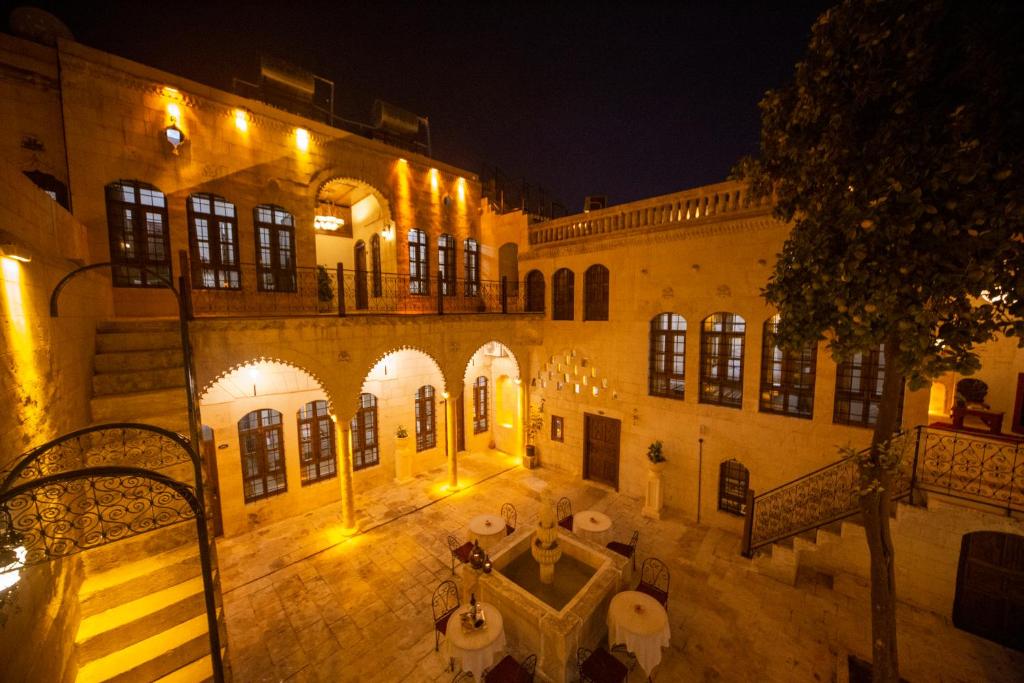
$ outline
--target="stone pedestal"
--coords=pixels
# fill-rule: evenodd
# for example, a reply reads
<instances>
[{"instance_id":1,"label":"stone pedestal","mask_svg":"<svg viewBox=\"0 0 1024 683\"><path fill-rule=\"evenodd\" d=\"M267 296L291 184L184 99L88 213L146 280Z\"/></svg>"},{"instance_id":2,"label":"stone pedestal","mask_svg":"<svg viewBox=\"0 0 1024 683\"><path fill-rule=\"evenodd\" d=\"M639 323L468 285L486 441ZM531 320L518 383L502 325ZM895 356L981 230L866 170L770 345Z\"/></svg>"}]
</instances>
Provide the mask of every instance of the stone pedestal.
<instances>
[{"instance_id":1,"label":"stone pedestal","mask_svg":"<svg viewBox=\"0 0 1024 683\"><path fill-rule=\"evenodd\" d=\"M395 444L395 480L399 483L404 483L410 481L413 477L412 469L413 459L411 440L409 437L401 438L396 437Z\"/></svg>"},{"instance_id":2,"label":"stone pedestal","mask_svg":"<svg viewBox=\"0 0 1024 683\"><path fill-rule=\"evenodd\" d=\"M665 463L648 463L648 474L646 486L645 503L642 509L642 515L649 518L660 519L660 514L663 506L662 485L662 473Z\"/></svg>"}]
</instances>

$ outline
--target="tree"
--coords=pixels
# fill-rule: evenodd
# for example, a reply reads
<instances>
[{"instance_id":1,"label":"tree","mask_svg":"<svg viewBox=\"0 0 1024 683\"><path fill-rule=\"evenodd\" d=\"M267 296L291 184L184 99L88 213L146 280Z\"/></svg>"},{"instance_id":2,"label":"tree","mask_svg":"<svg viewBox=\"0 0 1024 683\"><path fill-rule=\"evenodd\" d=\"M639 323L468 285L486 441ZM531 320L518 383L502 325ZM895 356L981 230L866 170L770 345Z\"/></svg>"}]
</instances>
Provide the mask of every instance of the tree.
<instances>
[{"instance_id":1,"label":"tree","mask_svg":"<svg viewBox=\"0 0 1024 683\"><path fill-rule=\"evenodd\" d=\"M805 58L797 64L793 82L764 96L759 158L742 160L736 170L756 194L774 194L776 217L793 225L763 295L781 314L779 341L785 349L824 339L838 361L883 344L887 367L869 454L860 460L861 507L871 559L872 654L876 681L898 681L894 557L889 525L891 486L899 454L892 441L899 428L900 399L905 380L915 389L948 370L968 374L980 367L974 348L998 334L1021 336L1024 331L1024 197L1022 193L1024 121L1021 2L972 3L936 0L847 0L817 18Z\"/></svg>"}]
</instances>

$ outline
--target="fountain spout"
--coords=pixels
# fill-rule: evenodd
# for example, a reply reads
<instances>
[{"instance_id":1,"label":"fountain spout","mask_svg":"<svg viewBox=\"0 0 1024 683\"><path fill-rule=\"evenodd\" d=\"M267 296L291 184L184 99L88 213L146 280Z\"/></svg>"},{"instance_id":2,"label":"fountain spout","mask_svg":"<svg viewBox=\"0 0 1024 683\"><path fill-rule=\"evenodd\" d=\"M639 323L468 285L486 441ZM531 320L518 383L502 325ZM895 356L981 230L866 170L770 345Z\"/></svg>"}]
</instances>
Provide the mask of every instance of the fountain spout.
<instances>
[{"instance_id":1,"label":"fountain spout","mask_svg":"<svg viewBox=\"0 0 1024 683\"><path fill-rule=\"evenodd\" d=\"M545 494L542 499L538 525L531 548L532 555L540 566L540 581L545 584L551 584L554 580L554 568L563 553L557 541L558 532L554 501L550 494Z\"/></svg>"}]
</instances>

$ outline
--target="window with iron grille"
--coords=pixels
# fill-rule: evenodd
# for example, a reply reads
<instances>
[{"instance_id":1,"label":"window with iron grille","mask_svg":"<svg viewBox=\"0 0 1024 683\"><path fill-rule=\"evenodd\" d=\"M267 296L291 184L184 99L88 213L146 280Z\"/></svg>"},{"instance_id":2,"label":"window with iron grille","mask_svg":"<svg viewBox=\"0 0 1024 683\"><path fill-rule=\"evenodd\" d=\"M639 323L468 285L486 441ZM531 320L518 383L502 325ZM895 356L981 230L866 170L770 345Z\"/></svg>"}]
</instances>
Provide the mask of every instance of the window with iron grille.
<instances>
[{"instance_id":1,"label":"window with iron grille","mask_svg":"<svg viewBox=\"0 0 1024 683\"><path fill-rule=\"evenodd\" d=\"M205 193L190 194L187 202L191 259L191 272L192 286L196 288L240 289L241 285L236 207L221 196Z\"/></svg>"},{"instance_id":2,"label":"window with iron grille","mask_svg":"<svg viewBox=\"0 0 1024 683\"><path fill-rule=\"evenodd\" d=\"M680 315L672 313L662 313L652 319L650 325L649 378L649 395L683 400L685 391L685 368L686 320Z\"/></svg>"},{"instance_id":3,"label":"window with iron grille","mask_svg":"<svg viewBox=\"0 0 1024 683\"><path fill-rule=\"evenodd\" d=\"M254 222L256 243L257 286L260 291L293 292L297 291L294 220L291 214L279 206L271 205L260 205L254 208Z\"/></svg>"},{"instance_id":4,"label":"window with iron grille","mask_svg":"<svg viewBox=\"0 0 1024 683\"><path fill-rule=\"evenodd\" d=\"M442 234L438 240L438 268L441 280L442 294L445 296L454 296L456 288L456 272L455 239L449 234Z\"/></svg>"},{"instance_id":5,"label":"window with iron grille","mask_svg":"<svg viewBox=\"0 0 1024 683\"><path fill-rule=\"evenodd\" d=\"M419 388L416 394L415 407L417 452L436 447L436 434L434 388L428 384Z\"/></svg>"},{"instance_id":6,"label":"window with iron grille","mask_svg":"<svg viewBox=\"0 0 1024 683\"><path fill-rule=\"evenodd\" d=\"M375 233L370 239L371 257L372 289L372 296L377 297L382 297L382 271L381 258L380 235Z\"/></svg>"},{"instance_id":7,"label":"window with iron grille","mask_svg":"<svg viewBox=\"0 0 1024 683\"><path fill-rule=\"evenodd\" d=\"M301 477L303 485L334 477L336 473L336 458L334 425L329 413L327 401L317 400L304 405L298 412L298 428Z\"/></svg>"},{"instance_id":8,"label":"window with iron grille","mask_svg":"<svg viewBox=\"0 0 1024 683\"><path fill-rule=\"evenodd\" d=\"M607 268L599 263L589 267L585 272L584 321L607 321L609 309L608 301L609 297L609 272Z\"/></svg>"},{"instance_id":9,"label":"window with iron grille","mask_svg":"<svg viewBox=\"0 0 1024 683\"><path fill-rule=\"evenodd\" d=\"M488 430L488 381L486 377L480 376L475 380L473 393L474 409L474 434L482 433Z\"/></svg>"},{"instance_id":10,"label":"window with iron grille","mask_svg":"<svg viewBox=\"0 0 1024 683\"><path fill-rule=\"evenodd\" d=\"M745 321L738 315L731 313L714 313L703 321L701 332L701 367L699 401L703 403L740 408L742 403L743 359L744 351Z\"/></svg>"},{"instance_id":11,"label":"window with iron grille","mask_svg":"<svg viewBox=\"0 0 1024 683\"><path fill-rule=\"evenodd\" d=\"M545 281L543 273L538 270L532 270L527 274L525 282L526 295L525 300L525 312L545 312Z\"/></svg>"},{"instance_id":12,"label":"window with iron grille","mask_svg":"<svg viewBox=\"0 0 1024 683\"><path fill-rule=\"evenodd\" d=\"M791 350L783 351L776 342L780 317L776 315L764 322L762 349L762 365L759 407L760 411L811 419L813 412L817 343L811 343L796 351Z\"/></svg>"},{"instance_id":13,"label":"window with iron grille","mask_svg":"<svg viewBox=\"0 0 1024 683\"><path fill-rule=\"evenodd\" d=\"M480 282L480 258L479 245L477 241L471 238L464 241L465 276L466 283L465 286L465 296L476 296L479 294Z\"/></svg>"},{"instance_id":14,"label":"window with iron grille","mask_svg":"<svg viewBox=\"0 0 1024 683\"><path fill-rule=\"evenodd\" d=\"M409 285L411 294L420 295L427 295L430 291L428 256L428 238L424 232L413 228L408 235L409 259Z\"/></svg>"},{"instance_id":15,"label":"window with iron grille","mask_svg":"<svg viewBox=\"0 0 1024 683\"><path fill-rule=\"evenodd\" d=\"M553 276L553 305L552 320L574 320L574 273L565 267L556 271Z\"/></svg>"},{"instance_id":16,"label":"window with iron grille","mask_svg":"<svg viewBox=\"0 0 1024 683\"><path fill-rule=\"evenodd\" d=\"M720 469L718 510L741 516L745 515L747 494L749 487L749 470L738 461L734 459L721 462Z\"/></svg>"},{"instance_id":17,"label":"window with iron grille","mask_svg":"<svg viewBox=\"0 0 1024 683\"><path fill-rule=\"evenodd\" d=\"M351 421L353 469L358 470L370 467L379 464L378 418L376 397L368 393L362 393L359 398L359 407L356 414Z\"/></svg>"},{"instance_id":18,"label":"window with iron grille","mask_svg":"<svg viewBox=\"0 0 1024 683\"><path fill-rule=\"evenodd\" d=\"M885 368L884 345L880 345L867 352L858 352L838 365L833 418L834 423L870 427L876 423L882 396ZM899 404L902 413L902 390Z\"/></svg>"},{"instance_id":19,"label":"window with iron grille","mask_svg":"<svg viewBox=\"0 0 1024 683\"><path fill-rule=\"evenodd\" d=\"M281 413L271 409L260 409L249 413L238 422L239 440L242 464L244 501L247 503L287 491L285 471L284 446Z\"/></svg>"},{"instance_id":20,"label":"window with iron grille","mask_svg":"<svg viewBox=\"0 0 1024 683\"><path fill-rule=\"evenodd\" d=\"M106 203L108 222L108 231L114 287L165 287L160 277L171 280L171 254L166 200L164 194L153 186L136 181L122 180L106 185Z\"/></svg>"},{"instance_id":21,"label":"window with iron grille","mask_svg":"<svg viewBox=\"0 0 1024 683\"><path fill-rule=\"evenodd\" d=\"M551 441L564 442L564 422L563 417L551 415Z\"/></svg>"}]
</instances>

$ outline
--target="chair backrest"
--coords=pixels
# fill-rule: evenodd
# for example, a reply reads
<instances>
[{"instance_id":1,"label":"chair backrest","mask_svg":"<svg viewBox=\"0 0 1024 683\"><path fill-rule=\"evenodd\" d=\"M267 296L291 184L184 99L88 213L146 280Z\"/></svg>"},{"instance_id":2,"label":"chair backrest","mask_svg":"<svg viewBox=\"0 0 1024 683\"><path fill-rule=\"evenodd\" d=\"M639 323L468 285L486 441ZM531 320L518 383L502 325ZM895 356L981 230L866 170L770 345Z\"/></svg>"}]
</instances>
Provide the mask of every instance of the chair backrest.
<instances>
[{"instance_id":1,"label":"chair backrest","mask_svg":"<svg viewBox=\"0 0 1024 683\"><path fill-rule=\"evenodd\" d=\"M501 515L504 519L506 525L514 529L516 527L517 517L517 513L513 504L509 503L504 503L501 508Z\"/></svg>"},{"instance_id":2,"label":"chair backrest","mask_svg":"<svg viewBox=\"0 0 1024 683\"><path fill-rule=\"evenodd\" d=\"M580 647L577 651L576 657L578 674L582 676L582 669L583 665L592 654L592 651L586 648Z\"/></svg>"},{"instance_id":3,"label":"chair backrest","mask_svg":"<svg viewBox=\"0 0 1024 683\"><path fill-rule=\"evenodd\" d=\"M956 393L962 396L967 403L983 403L987 394L988 388L987 384L982 380L974 378L965 378L958 381L956 385Z\"/></svg>"},{"instance_id":4,"label":"chair backrest","mask_svg":"<svg viewBox=\"0 0 1024 683\"><path fill-rule=\"evenodd\" d=\"M556 514L558 521L568 518L572 515L572 510L571 501L566 497L561 497L556 504Z\"/></svg>"},{"instance_id":5,"label":"chair backrest","mask_svg":"<svg viewBox=\"0 0 1024 683\"><path fill-rule=\"evenodd\" d=\"M460 604L460 598L458 588L455 582L451 580L445 580L434 591L432 600L433 616L435 622L440 619L446 614L455 610Z\"/></svg>"},{"instance_id":6,"label":"chair backrest","mask_svg":"<svg viewBox=\"0 0 1024 683\"><path fill-rule=\"evenodd\" d=\"M525 676L527 676L527 680L533 682L537 661L537 654L531 654L521 662L521 667Z\"/></svg>"},{"instance_id":7,"label":"chair backrest","mask_svg":"<svg viewBox=\"0 0 1024 683\"><path fill-rule=\"evenodd\" d=\"M447 543L451 552L453 552L459 548L462 544L456 536L452 535L447 535Z\"/></svg>"},{"instance_id":8,"label":"chair backrest","mask_svg":"<svg viewBox=\"0 0 1024 683\"><path fill-rule=\"evenodd\" d=\"M634 552L638 542L639 530L634 530L631 537L629 544Z\"/></svg>"},{"instance_id":9,"label":"chair backrest","mask_svg":"<svg viewBox=\"0 0 1024 683\"><path fill-rule=\"evenodd\" d=\"M461 671L452 679L452 683L464 683L475 680L473 673L469 671Z\"/></svg>"},{"instance_id":10,"label":"chair backrest","mask_svg":"<svg viewBox=\"0 0 1024 683\"><path fill-rule=\"evenodd\" d=\"M641 574L640 583L648 585L668 593L670 581L670 574L668 569L662 561L656 558L651 557L644 560L641 567Z\"/></svg>"}]
</instances>

